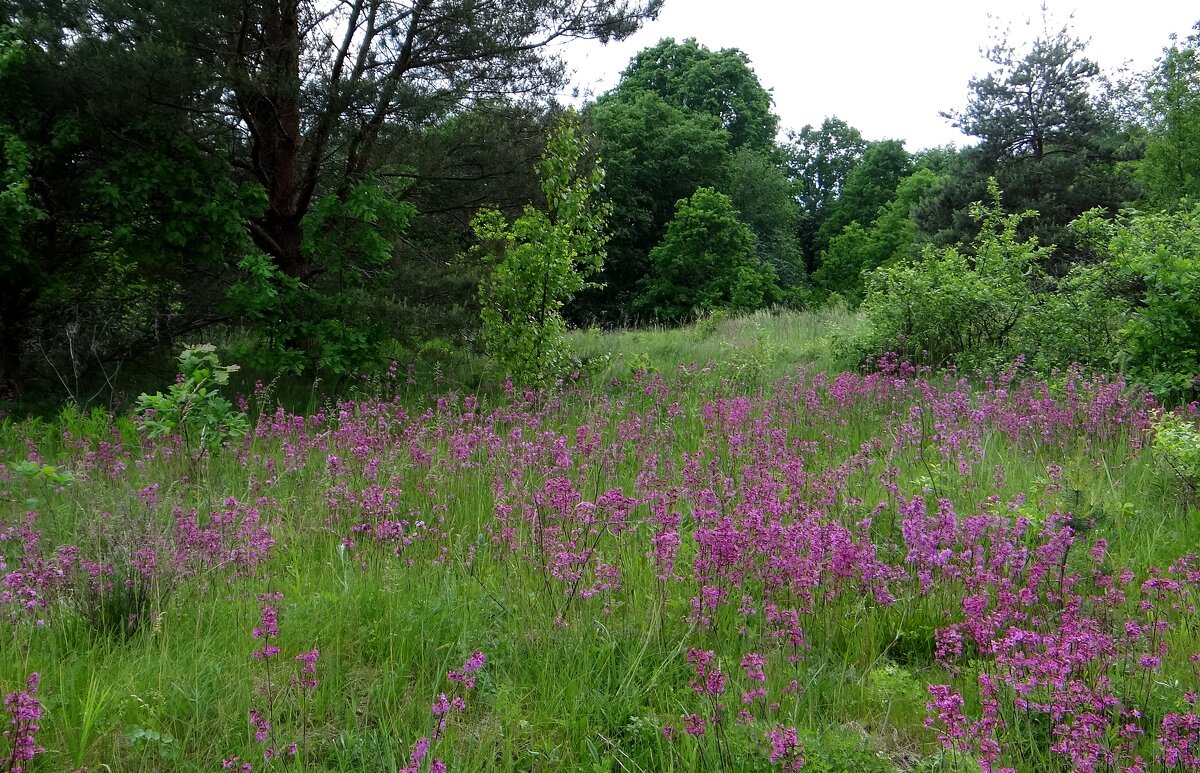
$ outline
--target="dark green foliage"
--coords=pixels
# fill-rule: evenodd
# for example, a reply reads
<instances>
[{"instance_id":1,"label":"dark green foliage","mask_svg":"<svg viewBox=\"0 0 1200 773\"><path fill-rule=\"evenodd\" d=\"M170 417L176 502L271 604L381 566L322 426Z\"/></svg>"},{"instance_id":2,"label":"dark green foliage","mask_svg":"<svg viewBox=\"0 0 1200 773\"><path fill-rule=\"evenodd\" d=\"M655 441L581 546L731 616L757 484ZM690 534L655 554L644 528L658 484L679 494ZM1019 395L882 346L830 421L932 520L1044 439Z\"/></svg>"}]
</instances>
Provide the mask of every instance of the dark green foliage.
<instances>
[{"instance_id":1,"label":"dark green foliage","mask_svg":"<svg viewBox=\"0 0 1200 773\"><path fill-rule=\"evenodd\" d=\"M398 200L395 192L375 180L364 180L342 196L329 195L318 202L304 220L303 252L325 268L305 281L285 273L265 253L253 252L239 262L240 277L228 290L229 307L239 317L252 321L249 338L237 357L266 371L298 374L313 367L337 374L355 373L378 364L386 330L382 320L373 315L372 300L390 282L393 245L415 213L412 206Z\"/></svg>"},{"instance_id":2,"label":"dark green foliage","mask_svg":"<svg viewBox=\"0 0 1200 773\"><path fill-rule=\"evenodd\" d=\"M801 214L795 198L795 185L788 177L784 166L770 154L745 148L734 153L729 193L741 221L747 225L755 235L755 255L760 261L773 266L782 287L793 287L805 284L805 270L798 234Z\"/></svg>"},{"instance_id":3,"label":"dark green foliage","mask_svg":"<svg viewBox=\"0 0 1200 773\"><path fill-rule=\"evenodd\" d=\"M865 292L863 274L888 262L913 256L920 234L910 214L920 199L938 183L938 176L926 169L922 169L900 181L894 198L879 209L876 217L865 227L854 221L832 240L827 250L822 253L820 267L813 277L814 283L826 291L838 293L852 303L860 302Z\"/></svg>"},{"instance_id":4,"label":"dark green foliage","mask_svg":"<svg viewBox=\"0 0 1200 773\"><path fill-rule=\"evenodd\" d=\"M848 225L854 221L864 226L873 222L883 206L893 199L901 180L911 174L913 169L912 158L904 149L902 141L887 140L869 144L861 160L849 173L837 199L817 233L816 246L822 249Z\"/></svg>"},{"instance_id":5,"label":"dark green foliage","mask_svg":"<svg viewBox=\"0 0 1200 773\"><path fill-rule=\"evenodd\" d=\"M225 164L187 135L185 114L145 99L145 88L190 90L195 85L175 54L148 43L146 49L126 49L104 40L67 42L63 30L42 17L5 32L0 59L0 176L5 180L3 237L5 256L0 272L0 354L0 380L15 388L37 385L82 402L114 389L111 380L123 362L219 316L221 266L245 244L244 218L262 205L256 186L241 186L227 176ZM127 80L141 74L150 79L141 90L130 89Z\"/></svg>"},{"instance_id":6,"label":"dark green foliage","mask_svg":"<svg viewBox=\"0 0 1200 773\"><path fill-rule=\"evenodd\" d=\"M1148 203L1159 208L1174 208L1182 202L1200 200L1200 22L1195 32L1181 43L1174 39L1157 66L1150 74L1146 83L1146 103L1152 124L1146 143L1145 156L1137 170Z\"/></svg>"},{"instance_id":7,"label":"dark green foliage","mask_svg":"<svg viewBox=\"0 0 1200 773\"><path fill-rule=\"evenodd\" d=\"M391 305L408 300L393 284L396 237L412 218L411 208L396 201L406 188L386 181L412 179L424 130L464 113L474 102L505 102L511 95L542 105L564 80L563 67L543 50L548 43L574 38L620 39L656 14L661 0L543 0L506 6L449 0L350 1L329 12L301 0L262 4L238 0L193 4L104 0L87 4L16 0L0 13L0 177L5 183L3 243L13 256L0 277L0 291L7 300L0 315L0 379L12 387L30 382L30 364L39 364L78 400L89 368L107 380L124 356L151 351L181 334L216 323L249 330L254 362L275 369L346 374L378 360ZM461 197L455 203L460 235L469 220ZM471 168L473 179L493 177L492 167ZM450 158L469 156L468 149L454 149ZM480 190L468 199L477 208Z\"/></svg>"},{"instance_id":8,"label":"dark green foliage","mask_svg":"<svg viewBox=\"0 0 1200 773\"><path fill-rule=\"evenodd\" d=\"M140 631L149 627L153 620L156 603L161 603L162 593L140 572L130 566L123 566L110 574L90 581L77 577L67 593L67 603L78 616L79 621L91 635L123 642L130 640Z\"/></svg>"},{"instance_id":9,"label":"dark green foliage","mask_svg":"<svg viewBox=\"0 0 1200 773\"><path fill-rule=\"evenodd\" d=\"M470 250L475 241L470 222L482 202L516 218L527 204L542 197L535 167L561 110L507 100L488 100L437 124L406 135L393 150L406 166L400 179L410 181L403 195L419 212L394 246L389 297L373 296L377 308L371 312L386 325L386 333L409 349L418 350L428 341L439 338L463 354L464 343L473 340L479 323L478 287L485 268Z\"/></svg>"},{"instance_id":10,"label":"dark green foliage","mask_svg":"<svg viewBox=\"0 0 1200 773\"><path fill-rule=\"evenodd\" d=\"M968 135L979 139L979 145L959 152L942 183L919 209L917 222L936 242L945 245L972 240L975 226L966 215L968 203L984 197L987 178L996 178L1005 194L1005 204L1011 211L1036 210L1040 217L1024 226L1044 243L1058 245L1060 265L1053 268L1060 274L1073 259L1087 257L1068 226L1080 214L1096 206L1115 210L1138 195L1127 163L1140 153L1132 129L1109 101L1114 98L1096 64L1085 57L1085 42L1075 39L1065 27L1054 33L1039 34L1022 53L1003 36L985 52L995 71L970 81L970 94L965 110L944 114Z\"/></svg>"},{"instance_id":11,"label":"dark green foliage","mask_svg":"<svg viewBox=\"0 0 1200 773\"><path fill-rule=\"evenodd\" d=\"M779 294L774 268L754 258L754 237L749 228L740 221L729 197L711 188L700 188L688 199L680 200L663 242L650 253L651 271L641 283L642 292L637 305L645 316L667 322L682 322L698 312L720 309L750 311L777 301Z\"/></svg>"},{"instance_id":12,"label":"dark green foliage","mask_svg":"<svg viewBox=\"0 0 1200 773\"><path fill-rule=\"evenodd\" d=\"M732 172L728 133L714 116L674 108L656 94L644 92L627 99L614 94L598 100L591 115L606 163L605 197L613 206L607 264L600 281L607 286L602 292L588 294L576 315L616 321L636 295L636 285L648 268L648 253L660 241L673 212L674 202L691 195L698 187L726 188Z\"/></svg>"},{"instance_id":13,"label":"dark green foliage","mask_svg":"<svg viewBox=\"0 0 1200 773\"><path fill-rule=\"evenodd\" d=\"M976 232L976 224L969 214L969 203L986 198L987 177L981 175L980 149L976 146L961 148L949 148L940 152L933 159L940 181L914 207L912 214L920 232L932 243L947 246L962 242L969 242Z\"/></svg>"},{"instance_id":14,"label":"dark green foliage","mask_svg":"<svg viewBox=\"0 0 1200 773\"><path fill-rule=\"evenodd\" d=\"M796 195L802 212L799 236L801 247L809 268L815 268L818 251L817 233L830 215L850 173L861 160L867 145L860 132L836 117L826 118L818 129L808 124L799 133L790 133L787 151L790 174L796 186Z\"/></svg>"}]
</instances>

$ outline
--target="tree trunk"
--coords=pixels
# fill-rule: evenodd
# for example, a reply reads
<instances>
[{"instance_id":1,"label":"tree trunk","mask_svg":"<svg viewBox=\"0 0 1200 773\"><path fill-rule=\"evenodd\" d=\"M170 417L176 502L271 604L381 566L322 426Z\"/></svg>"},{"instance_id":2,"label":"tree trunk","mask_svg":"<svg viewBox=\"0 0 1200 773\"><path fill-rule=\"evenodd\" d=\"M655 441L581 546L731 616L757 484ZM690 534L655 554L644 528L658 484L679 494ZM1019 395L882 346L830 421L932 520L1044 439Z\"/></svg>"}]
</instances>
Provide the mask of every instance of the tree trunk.
<instances>
[{"instance_id":1,"label":"tree trunk","mask_svg":"<svg viewBox=\"0 0 1200 773\"><path fill-rule=\"evenodd\" d=\"M245 19L241 39L243 76L238 95L251 134L252 158L255 174L267 192L267 212L251 229L256 244L275 259L280 270L293 277L305 277L311 268L301 250L303 235L301 221L308 205L304 195L301 169L303 140L300 121L300 38L298 0L273 0L264 4L260 41L250 39L251 24ZM245 60L260 57L258 73L248 74ZM250 51L249 46L257 46L258 50Z\"/></svg>"}]
</instances>

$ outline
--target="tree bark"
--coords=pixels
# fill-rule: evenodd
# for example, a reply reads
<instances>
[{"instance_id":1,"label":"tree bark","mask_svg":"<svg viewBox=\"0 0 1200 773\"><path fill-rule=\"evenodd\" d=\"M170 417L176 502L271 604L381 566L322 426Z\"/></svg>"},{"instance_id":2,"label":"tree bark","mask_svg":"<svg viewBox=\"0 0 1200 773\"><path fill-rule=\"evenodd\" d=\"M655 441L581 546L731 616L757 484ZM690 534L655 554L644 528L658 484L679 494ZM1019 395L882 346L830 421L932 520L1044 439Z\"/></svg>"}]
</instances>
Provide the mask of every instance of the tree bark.
<instances>
[{"instance_id":1,"label":"tree bark","mask_svg":"<svg viewBox=\"0 0 1200 773\"><path fill-rule=\"evenodd\" d=\"M308 205L303 196L304 180L301 172L303 141L300 117L300 55L299 0L272 0L262 5L261 39L252 39L253 24L245 15L239 41L239 66L242 71L237 90L237 98L250 131L252 168L267 192L267 211L250 229L256 245L275 259L280 270L293 277L304 277L310 269L301 249L304 234L301 222ZM247 63L255 58L261 62L258 73L250 74Z\"/></svg>"}]
</instances>

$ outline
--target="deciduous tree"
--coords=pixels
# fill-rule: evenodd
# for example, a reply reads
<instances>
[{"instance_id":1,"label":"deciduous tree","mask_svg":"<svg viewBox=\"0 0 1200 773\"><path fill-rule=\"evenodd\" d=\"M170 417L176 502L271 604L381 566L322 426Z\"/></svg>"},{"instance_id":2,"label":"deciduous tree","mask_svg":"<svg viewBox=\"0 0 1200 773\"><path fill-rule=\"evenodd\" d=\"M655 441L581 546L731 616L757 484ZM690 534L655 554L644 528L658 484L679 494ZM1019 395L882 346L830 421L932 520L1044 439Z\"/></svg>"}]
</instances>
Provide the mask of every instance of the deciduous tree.
<instances>
[{"instance_id":1,"label":"deciduous tree","mask_svg":"<svg viewBox=\"0 0 1200 773\"><path fill-rule=\"evenodd\" d=\"M820 250L817 244L817 233L829 215L851 171L861 161L868 144L859 131L841 119L831 117L825 119L820 127L806 126L798 132L790 134L787 150L789 170L796 186L796 194L802 213L799 240L810 270L816 267L816 257Z\"/></svg>"},{"instance_id":2,"label":"deciduous tree","mask_svg":"<svg viewBox=\"0 0 1200 773\"><path fill-rule=\"evenodd\" d=\"M773 148L778 127L778 118L771 112L772 100L770 92L762 86L745 52L731 48L713 51L701 45L693 37L680 42L668 37L657 44L638 53L623 73L615 93L620 96L645 91L656 94L669 104L681 109L715 116L729 133L731 149L750 147L761 151Z\"/></svg>"},{"instance_id":3,"label":"deciduous tree","mask_svg":"<svg viewBox=\"0 0 1200 773\"><path fill-rule=\"evenodd\" d=\"M604 176L598 168L584 169L586 144L574 113L569 113L551 137L539 168L546 205L545 212L528 205L522 216L510 223L498 210L482 209L472 224L492 271L480 287L485 350L508 375L531 382L563 374L569 362L562 308L603 267L607 207L595 200Z\"/></svg>"},{"instance_id":4,"label":"deciduous tree","mask_svg":"<svg viewBox=\"0 0 1200 773\"><path fill-rule=\"evenodd\" d=\"M1174 208L1186 201L1200 201L1200 22L1194 33L1181 42L1174 38L1156 67L1150 74L1146 84L1146 103L1151 124L1144 157L1138 170L1149 204L1163 208Z\"/></svg>"},{"instance_id":5,"label":"deciduous tree","mask_svg":"<svg viewBox=\"0 0 1200 773\"><path fill-rule=\"evenodd\" d=\"M580 320L618 321L629 313L640 280L649 268L648 254L662 238L677 201L688 197L699 187L727 188L732 170L728 133L715 117L671 106L655 93L639 92L628 98L614 94L603 97L592 107L591 116L605 162L606 175L604 196L613 206L607 265L601 280L604 290L586 293L572 313Z\"/></svg>"},{"instance_id":6,"label":"deciduous tree","mask_svg":"<svg viewBox=\"0 0 1200 773\"><path fill-rule=\"evenodd\" d=\"M679 201L663 242L650 253L651 271L641 283L642 293L637 304L645 316L669 322L680 322L696 312L727 308L746 312L770 303L778 298L774 269L753 257L754 236L748 227L740 221L729 197L711 188L700 188L690 198Z\"/></svg>"}]
</instances>

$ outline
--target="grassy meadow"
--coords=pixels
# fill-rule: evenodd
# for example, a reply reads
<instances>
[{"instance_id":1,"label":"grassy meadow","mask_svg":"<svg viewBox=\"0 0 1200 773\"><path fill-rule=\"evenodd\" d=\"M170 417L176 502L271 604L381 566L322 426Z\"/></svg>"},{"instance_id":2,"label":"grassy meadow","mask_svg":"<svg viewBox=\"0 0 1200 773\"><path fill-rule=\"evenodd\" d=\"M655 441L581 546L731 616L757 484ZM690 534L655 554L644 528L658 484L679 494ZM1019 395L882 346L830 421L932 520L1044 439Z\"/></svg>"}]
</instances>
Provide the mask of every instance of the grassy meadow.
<instances>
[{"instance_id":1,"label":"grassy meadow","mask_svg":"<svg viewBox=\"0 0 1200 773\"><path fill-rule=\"evenodd\" d=\"M252 430L208 453L191 436L146 437L131 418L66 411L56 420L4 421L0 429L0 690L6 696L0 771L701 771L1199 770L1200 507L1148 444L1155 403L1118 379L1066 372L1047 382L1013 369L969 378L926 372L893 360L868 373L841 370L835 339L858 323L848 312L705 320L688 330L572 334L586 373L554 390L415 388L401 369L367 380L354 399L316 401L305 415L279 408L270 384L242 397Z\"/></svg>"}]
</instances>

